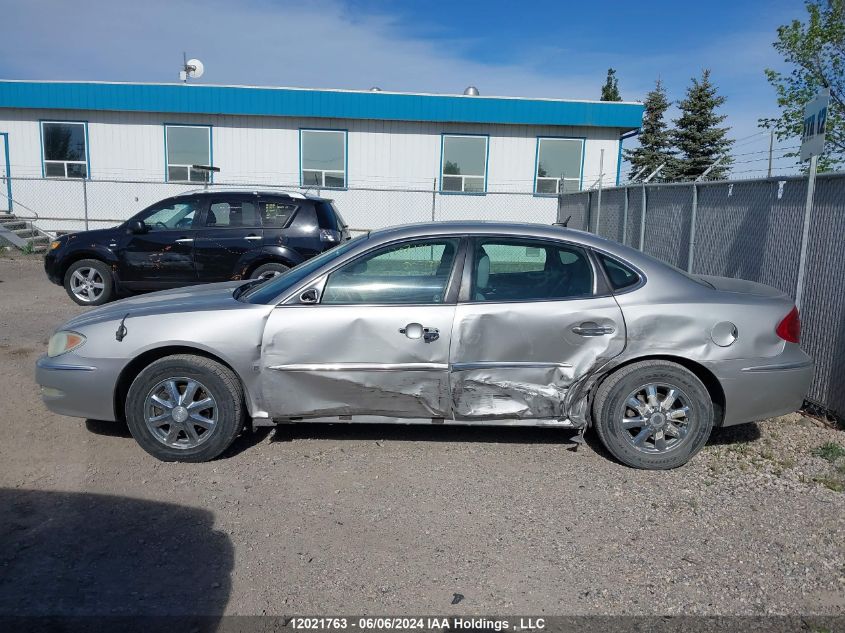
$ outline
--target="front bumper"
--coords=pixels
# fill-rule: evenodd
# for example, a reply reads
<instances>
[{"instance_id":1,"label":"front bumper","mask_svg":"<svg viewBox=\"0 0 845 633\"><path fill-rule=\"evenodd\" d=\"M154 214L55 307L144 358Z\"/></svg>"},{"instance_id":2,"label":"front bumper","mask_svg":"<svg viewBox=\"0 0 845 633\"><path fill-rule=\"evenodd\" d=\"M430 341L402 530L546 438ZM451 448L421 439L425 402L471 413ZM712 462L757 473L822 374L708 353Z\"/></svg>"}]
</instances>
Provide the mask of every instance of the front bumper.
<instances>
[{"instance_id":1,"label":"front bumper","mask_svg":"<svg viewBox=\"0 0 845 633\"><path fill-rule=\"evenodd\" d=\"M723 427L775 417L793 412L800 408L808 391L813 375L814 367L812 359L800 349L798 345L786 344L784 352L776 357L761 359L745 359L705 363L720 381L725 394L725 407Z\"/></svg>"},{"instance_id":2,"label":"front bumper","mask_svg":"<svg viewBox=\"0 0 845 633\"><path fill-rule=\"evenodd\" d=\"M76 359L69 354L53 358L44 355L37 360L35 376L36 381L41 387L42 400L49 410L62 415L92 419L112 421L116 419L114 408L114 396L116 384L121 368L117 361L98 361L96 366L88 362L89 359Z\"/></svg>"},{"instance_id":3,"label":"front bumper","mask_svg":"<svg viewBox=\"0 0 845 633\"><path fill-rule=\"evenodd\" d=\"M53 283L59 285L63 285L63 280L59 270L58 258L56 254L55 250L48 250L44 258L44 270L49 280Z\"/></svg>"}]
</instances>

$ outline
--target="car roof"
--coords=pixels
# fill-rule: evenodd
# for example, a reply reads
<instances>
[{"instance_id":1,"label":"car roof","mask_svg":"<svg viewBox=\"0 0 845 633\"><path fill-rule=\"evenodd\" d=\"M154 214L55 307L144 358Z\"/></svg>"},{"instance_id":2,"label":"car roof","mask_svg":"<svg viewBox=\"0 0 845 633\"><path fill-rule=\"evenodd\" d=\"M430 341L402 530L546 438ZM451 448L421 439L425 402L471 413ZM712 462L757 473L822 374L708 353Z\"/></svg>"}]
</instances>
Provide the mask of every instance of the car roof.
<instances>
[{"instance_id":1,"label":"car roof","mask_svg":"<svg viewBox=\"0 0 845 633\"><path fill-rule=\"evenodd\" d=\"M218 186L212 187L194 189L182 192L173 197L219 194L223 193L241 195L268 195L282 197L288 197L294 199L305 199L317 201L330 201L330 199L308 193L304 193L279 189L268 189L241 187Z\"/></svg>"},{"instance_id":2,"label":"car roof","mask_svg":"<svg viewBox=\"0 0 845 633\"><path fill-rule=\"evenodd\" d=\"M486 235L510 238L531 238L563 240L610 254L643 269L653 270L667 268L665 265L633 248L612 240L585 231L564 227L558 224L547 224L489 221L443 221L399 225L369 232L369 242L388 242L397 239L431 236L456 235Z\"/></svg>"}]
</instances>

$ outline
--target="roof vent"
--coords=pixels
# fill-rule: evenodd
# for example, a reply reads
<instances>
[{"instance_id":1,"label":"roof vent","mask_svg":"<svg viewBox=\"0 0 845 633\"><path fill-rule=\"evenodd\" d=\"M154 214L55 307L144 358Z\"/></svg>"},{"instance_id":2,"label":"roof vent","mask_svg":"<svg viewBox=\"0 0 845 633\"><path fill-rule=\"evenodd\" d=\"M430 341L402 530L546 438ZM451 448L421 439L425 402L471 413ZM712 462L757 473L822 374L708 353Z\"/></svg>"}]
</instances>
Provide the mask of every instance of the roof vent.
<instances>
[{"instance_id":1,"label":"roof vent","mask_svg":"<svg viewBox=\"0 0 845 633\"><path fill-rule=\"evenodd\" d=\"M477 87L470 85L472 86L468 86L464 91L463 94L467 96L478 96L480 95L479 91Z\"/></svg>"},{"instance_id":2,"label":"roof vent","mask_svg":"<svg viewBox=\"0 0 845 633\"><path fill-rule=\"evenodd\" d=\"M370 92L381 92L382 90L381 88L377 86L374 86L369 89Z\"/></svg>"}]
</instances>

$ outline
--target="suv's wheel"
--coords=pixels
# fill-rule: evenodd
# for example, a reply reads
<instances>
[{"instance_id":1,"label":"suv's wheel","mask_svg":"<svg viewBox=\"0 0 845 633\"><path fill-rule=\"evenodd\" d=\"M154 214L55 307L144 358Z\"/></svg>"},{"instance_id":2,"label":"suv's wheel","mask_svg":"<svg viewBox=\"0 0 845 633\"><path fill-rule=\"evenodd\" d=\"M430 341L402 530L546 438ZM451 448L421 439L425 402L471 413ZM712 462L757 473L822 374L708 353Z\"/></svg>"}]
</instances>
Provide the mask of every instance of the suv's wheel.
<instances>
[{"instance_id":1,"label":"suv's wheel","mask_svg":"<svg viewBox=\"0 0 845 633\"><path fill-rule=\"evenodd\" d=\"M643 361L628 366L610 375L601 385L594 400L593 419L599 437L604 445L617 459L631 467L647 469L671 469L683 465L705 445L713 426L714 411L712 402L706 387L692 372L677 364L664 361Z\"/></svg>"},{"instance_id":2,"label":"suv's wheel","mask_svg":"<svg viewBox=\"0 0 845 633\"><path fill-rule=\"evenodd\" d=\"M64 278L64 286L71 299L80 305L90 306L103 304L113 299L115 294L114 283L111 272L110 267L102 261L94 259L85 259L73 263L66 272Z\"/></svg>"},{"instance_id":3,"label":"suv's wheel","mask_svg":"<svg viewBox=\"0 0 845 633\"><path fill-rule=\"evenodd\" d=\"M290 267L277 263L268 263L258 267L251 273L251 279L269 279L280 275L290 270Z\"/></svg>"},{"instance_id":4,"label":"suv's wheel","mask_svg":"<svg viewBox=\"0 0 845 633\"><path fill-rule=\"evenodd\" d=\"M191 355L173 355L154 362L140 372L131 385L126 399L125 412L130 432L144 450L163 461L202 462L215 458L229 447L244 427L245 419L242 387L236 375L220 363L204 357Z\"/></svg>"}]
</instances>

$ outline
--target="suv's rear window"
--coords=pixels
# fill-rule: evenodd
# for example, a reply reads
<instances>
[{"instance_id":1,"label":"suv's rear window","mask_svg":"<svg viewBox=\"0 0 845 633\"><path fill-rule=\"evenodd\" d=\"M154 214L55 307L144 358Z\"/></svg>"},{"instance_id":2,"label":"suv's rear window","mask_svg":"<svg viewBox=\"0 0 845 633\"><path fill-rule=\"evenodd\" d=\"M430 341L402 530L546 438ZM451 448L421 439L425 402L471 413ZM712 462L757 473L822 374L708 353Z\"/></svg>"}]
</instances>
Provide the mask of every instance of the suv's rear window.
<instances>
[{"instance_id":1,"label":"suv's rear window","mask_svg":"<svg viewBox=\"0 0 845 633\"><path fill-rule=\"evenodd\" d=\"M335 207L330 201L322 201L315 201L315 205L317 213L319 225L321 229L328 229L340 232L345 227L345 223Z\"/></svg>"}]
</instances>

